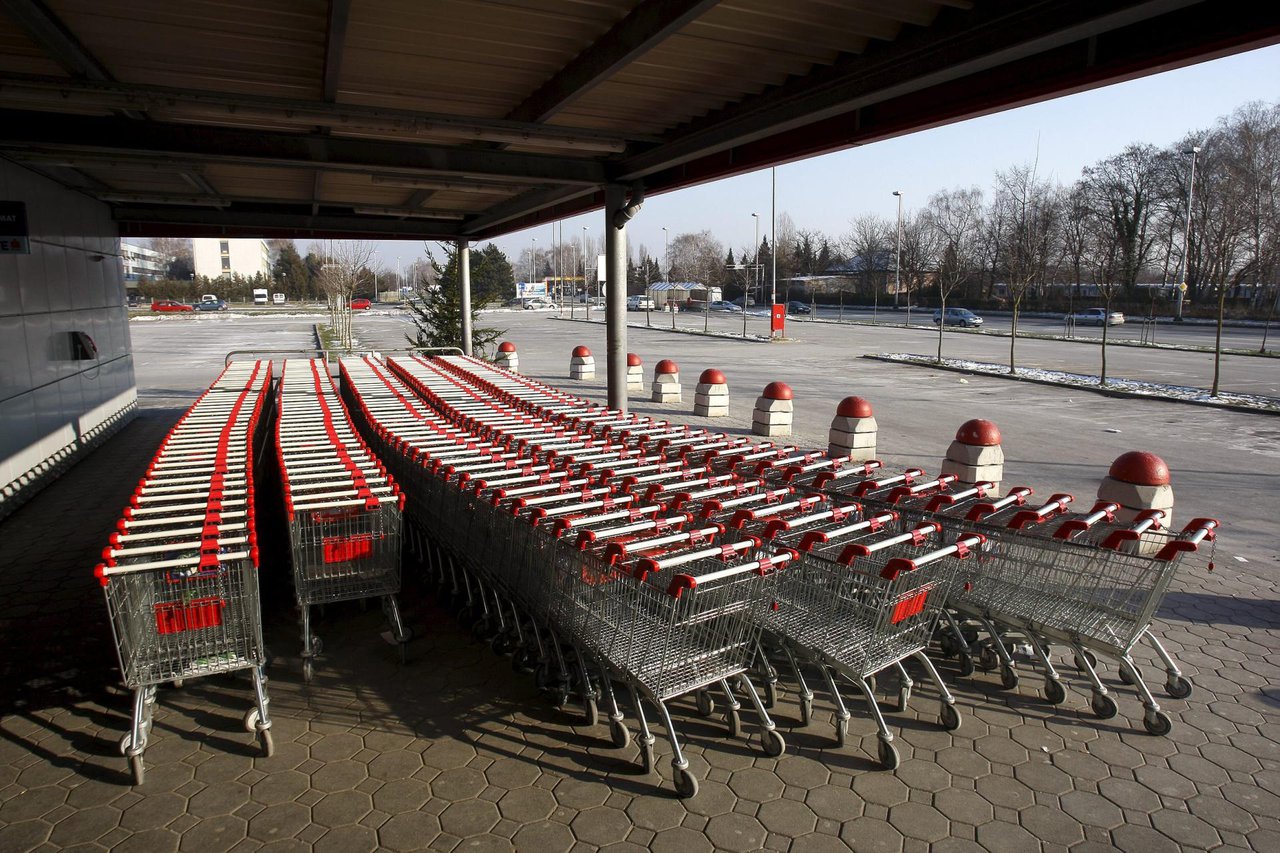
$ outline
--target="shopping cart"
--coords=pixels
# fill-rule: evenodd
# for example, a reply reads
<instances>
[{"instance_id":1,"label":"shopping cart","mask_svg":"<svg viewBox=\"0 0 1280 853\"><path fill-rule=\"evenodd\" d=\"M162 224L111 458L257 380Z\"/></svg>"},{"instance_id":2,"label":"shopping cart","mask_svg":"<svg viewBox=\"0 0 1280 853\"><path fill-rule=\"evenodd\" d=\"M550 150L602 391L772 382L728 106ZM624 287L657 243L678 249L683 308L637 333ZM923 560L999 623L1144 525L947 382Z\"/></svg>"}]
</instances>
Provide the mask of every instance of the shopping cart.
<instances>
[{"instance_id":1,"label":"shopping cart","mask_svg":"<svg viewBox=\"0 0 1280 853\"><path fill-rule=\"evenodd\" d=\"M355 431L322 360L287 360L280 376L276 441L288 520L295 593L301 616L303 676L309 683L314 676L315 658L323 652L322 642L312 629L311 606L379 597L390 626L389 640L397 645L402 663L410 633L402 619L396 597L401 585L401 495L395 482Z\"/></svg>"},{"instance_id":2,"label":"shopping cart","mask_svg":"<svg viewBox=\"0 0 1280 853\"><path fill-rule=\"evenodd\" d=\"M95 572L103 588L124 683L134 694L130 729L120 740L120 750L128 758L136 785L145 780L143 755L151 732L157 685L168 682L180 685L189 678L248 669L252 675L255 702L243 719L245 729L256 734L265 756L273 753L264 670L265 661L257 573L258 556L253 511L254 448L265 432L264 406L271 379L271 362L233 362L171 429L131 498Z\"/></svg>"}]
</instances>

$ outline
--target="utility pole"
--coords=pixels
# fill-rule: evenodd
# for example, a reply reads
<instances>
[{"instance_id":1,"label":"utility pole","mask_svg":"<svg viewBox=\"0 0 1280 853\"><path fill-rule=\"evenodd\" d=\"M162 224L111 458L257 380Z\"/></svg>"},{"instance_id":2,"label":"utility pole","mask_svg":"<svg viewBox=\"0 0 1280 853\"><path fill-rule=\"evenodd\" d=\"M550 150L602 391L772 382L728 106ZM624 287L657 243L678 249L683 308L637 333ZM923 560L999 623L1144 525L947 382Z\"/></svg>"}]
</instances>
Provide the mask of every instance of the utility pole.
<instances>
[{"instance_id":1,"label":"utility pole","mask_svg":"<svg viewBox=\"0 0 1280 853\"><path fill-rule=\"evenodd\" d=\"M1195 173L1198 153L1202 150L1200 146L1194 146L1181 152L1185 154L1191 154L1191 165L1188 189L1184 234L1184 250L1182 254L1178 279L1178 294L1176 300L1175 322L1183 322L1183 306L1185 293L1187 289L1186 279L1188 272Z\"/></svg>"},{"instance_id":2,"label":"utility pole","mask_svg":"<svg viewBox=\"0 0 1280 853\"><path fill-rule=\"evenodd\" d=\"M897 224L897 244L895 268L895 282L894 305L895 311L899 306L899 295L901 282L900 275L902 244L902 192L894 190L893 195L898 199Z\"/></svg>"}]
</instances>

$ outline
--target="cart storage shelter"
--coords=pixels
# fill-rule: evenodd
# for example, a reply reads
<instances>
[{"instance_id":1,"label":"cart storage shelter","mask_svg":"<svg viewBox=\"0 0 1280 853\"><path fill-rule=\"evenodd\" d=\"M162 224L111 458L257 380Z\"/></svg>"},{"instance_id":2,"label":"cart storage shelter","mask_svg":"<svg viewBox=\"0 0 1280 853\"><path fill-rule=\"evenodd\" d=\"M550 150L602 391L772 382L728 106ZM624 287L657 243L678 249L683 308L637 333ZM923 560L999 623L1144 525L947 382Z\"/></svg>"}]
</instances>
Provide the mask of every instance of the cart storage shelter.
<instances>
[{"instance_id":1,"label":"cart storage shelter","mask_svg":"<svg viewBox=\"0 0 1280 853\"><path fill-rule=\"evenodd\" d=\"M429 239L467 243L603 206L607 225L609 403L626 407L625 228L645 196L1275 43L1280 37L1280 7L1241 0L1040 0L899 0L891 2L732 0L531 0L527 2L348 0L265 0L250 9L201 0L0 0L0 201L21 212L21 234L0 234L0 361L9 366L0 389L0 517L126 419L137 405L117 241L149 236Z\"/></svg>"}]
</instances>

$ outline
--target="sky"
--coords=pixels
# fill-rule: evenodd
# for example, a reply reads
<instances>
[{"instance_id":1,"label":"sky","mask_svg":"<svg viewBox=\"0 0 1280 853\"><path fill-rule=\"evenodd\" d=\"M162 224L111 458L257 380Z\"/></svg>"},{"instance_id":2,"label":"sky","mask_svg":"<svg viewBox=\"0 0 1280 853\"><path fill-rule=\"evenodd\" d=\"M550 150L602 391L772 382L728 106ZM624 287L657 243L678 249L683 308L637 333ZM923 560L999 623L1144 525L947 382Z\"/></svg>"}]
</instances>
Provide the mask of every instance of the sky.
<instances>
[{"instance_id":1,"label":"sky","mask_svg":"<svg viewBox=\"0 0 1280 853\"><path fill-rule=\"evenodd\" d=\"M1280 46L1273 46L1007 111L776 167L776 212L788 213L798 228L820 231L836 238L848 232L852 219L869 212L891 220L898 214L894 190L902 191L904 214L925 203L930 195L945 188L976 186L988 191L997 170L1036 161L1039 174L1067 185L1079 177L1081 170L1137 142L1165 146L1194 130L1209 130L1217 120L1250 101L1280 101ZM722 242L735 248L753 245L754 213L759 213L762 237L769 227L772 171L767 169L649 198L627 228L632 255L642 244L651 255L662 256L664 225L671 236L708 229ZM494 240L514 263L535 238L541 248L552 242L550 224L505 235ZM377 252L385 267L395 269L424 254L421 241L379 241ZM583 225L597 241L603 232L603 212L597 211L564 220L564 240L581 238Z\"/></svg>"}]
</instances>

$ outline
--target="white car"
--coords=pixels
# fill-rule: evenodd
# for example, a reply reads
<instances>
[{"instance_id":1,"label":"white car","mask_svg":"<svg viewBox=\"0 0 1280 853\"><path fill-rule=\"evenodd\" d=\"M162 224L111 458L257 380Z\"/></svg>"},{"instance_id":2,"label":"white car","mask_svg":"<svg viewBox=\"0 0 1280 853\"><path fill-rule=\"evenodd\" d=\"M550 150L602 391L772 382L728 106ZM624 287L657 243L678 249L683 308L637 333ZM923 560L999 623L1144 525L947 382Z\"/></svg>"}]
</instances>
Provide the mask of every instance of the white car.
<instances>
[{"instance_id":1,"label":"white car","mask_svg":"<svg viewBox=\"0 0 1280 853\"><path fill-rule=\"evenodd\" d=\"M1125 318L1123 312L1113 311L1109 312L1102 308L1087 308L1068 315L1068 319L1077 325L1095 325L1100 327L1104 325L1112 326L1124 324Z\"/></svg>"},{"instance_id":2,"label":"white car","mask_svg":"<svg viewBox=\"0 0 1280 853\"><path fill-rule=\"evenodd\" d=\"M549 298L543 297L531 297L524 300L523 306L524 310L536 310L553 309L557 306Z\"/></svg>"},{"instance_id":3,"label":"white car","mask_svg":"<svg viewBox=\"0 0 1280 853\"><path fill-rule=\"evenodd\" d=\"M955 325L967 328L979 328L983 323L983 319L967 309L956 307L946 307L945 325ZM939 310L934 310L932 319L935 324L941 324L943 320L943 312Z\"/></svg>"},{"instance_id":4,"label":"white car","mask_svg":"<svg viewBox=\"0 0 1280 853\"><path fill-rule=\"evenodd\" d=\"M657 306L651 297L639 295L635 295L627 298L627 310L631 311L650 310L654 310Z\"/></svg>"}]
</instances>

